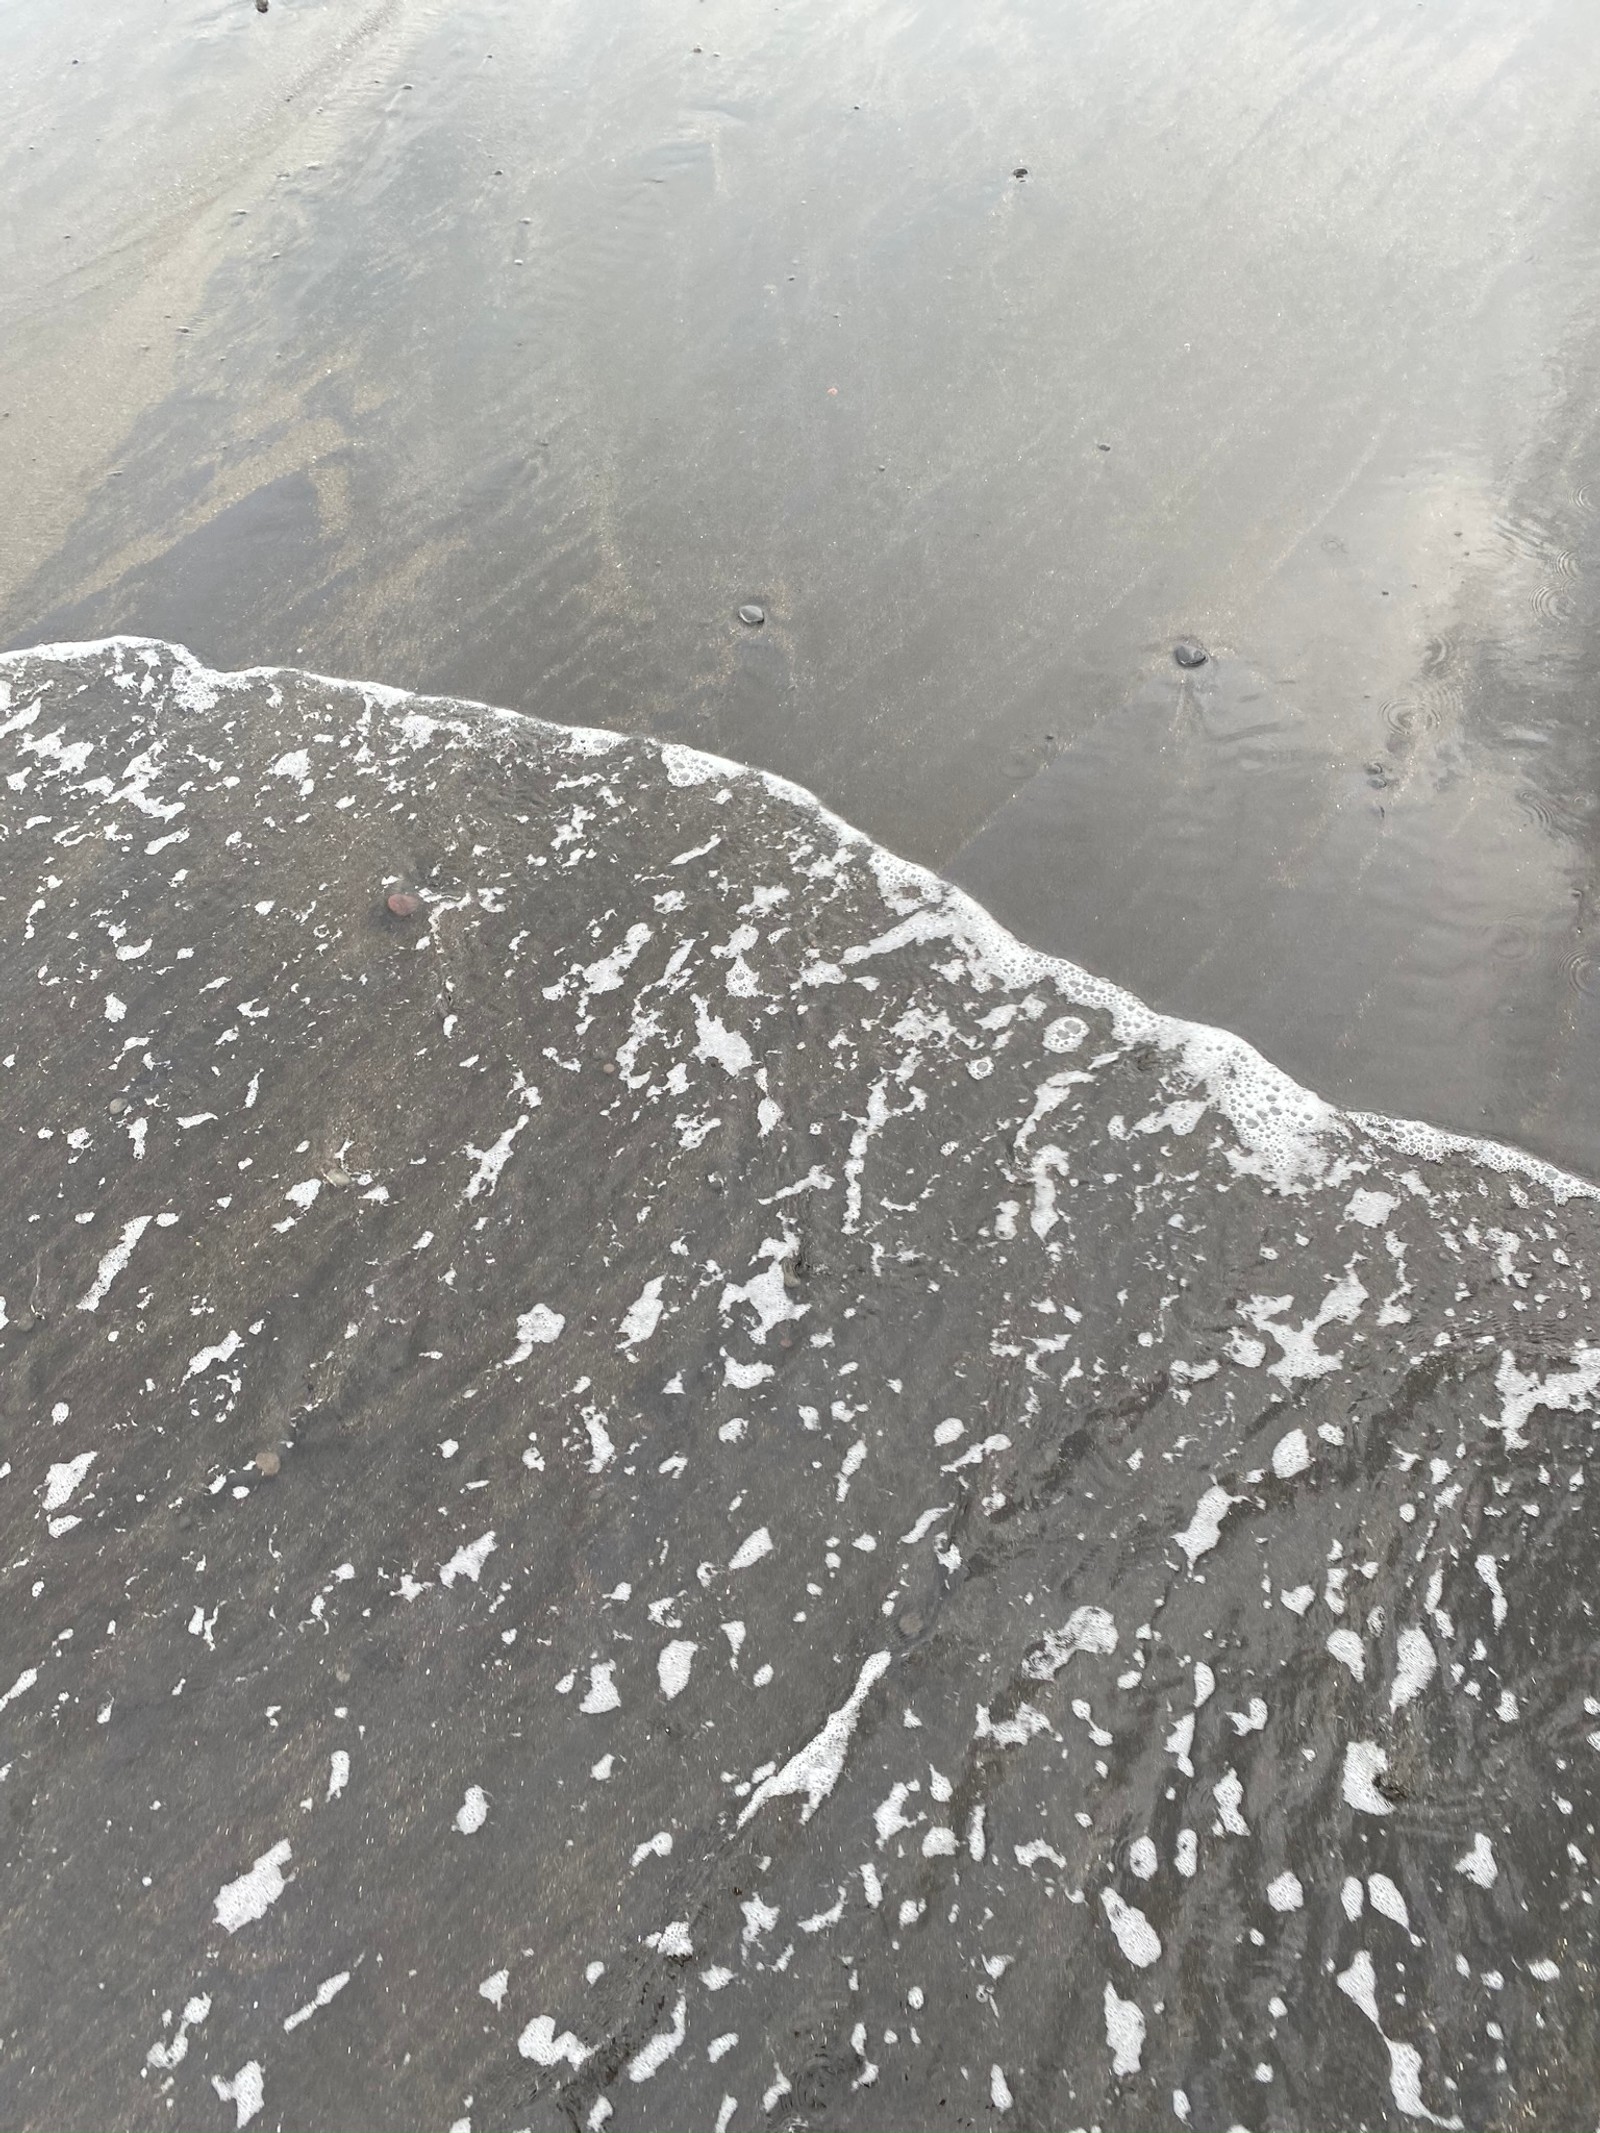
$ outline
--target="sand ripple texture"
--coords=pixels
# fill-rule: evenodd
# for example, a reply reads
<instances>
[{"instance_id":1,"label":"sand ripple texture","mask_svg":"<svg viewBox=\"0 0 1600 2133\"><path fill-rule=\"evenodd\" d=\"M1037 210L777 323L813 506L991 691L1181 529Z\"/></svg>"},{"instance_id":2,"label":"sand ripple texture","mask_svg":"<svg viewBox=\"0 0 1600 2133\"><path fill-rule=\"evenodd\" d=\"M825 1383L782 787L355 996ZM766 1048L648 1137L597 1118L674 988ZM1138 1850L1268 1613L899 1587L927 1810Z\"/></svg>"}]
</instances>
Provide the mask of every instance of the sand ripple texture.
<instances>
[{"instance_id":1,"label":"sand ripple texture","mask_svg":"<svg viewBox=\"0 0 1600 2133\"><path fill-rule=\"evenodd\" d=\"M1513 1154L1330 1109L1223 1033L1167 1022L1083 972L1020 948L963 896L870 845L792 786L692 752L285 672L210 675L177 648L124 639L0 661L2 1047L0 1817L5 1849L0 2117L7 2125L513 2127L1562 2125L1593 2121L1597 1785L1595 1200L1588 1187Z\"/></svg>"}]
</instances>

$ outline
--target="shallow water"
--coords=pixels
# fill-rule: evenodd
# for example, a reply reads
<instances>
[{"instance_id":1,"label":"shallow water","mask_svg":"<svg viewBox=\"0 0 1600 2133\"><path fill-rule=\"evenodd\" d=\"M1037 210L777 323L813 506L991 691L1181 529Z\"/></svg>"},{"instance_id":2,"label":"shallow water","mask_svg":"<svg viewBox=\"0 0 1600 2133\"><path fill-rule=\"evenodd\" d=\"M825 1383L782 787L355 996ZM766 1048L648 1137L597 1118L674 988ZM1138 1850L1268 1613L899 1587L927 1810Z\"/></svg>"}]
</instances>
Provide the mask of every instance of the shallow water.
<instances>
[{"instance_id":1,"label":"shallow water","mask_svg":"<svg viewBox=\"0 0 1600 2133\"><path fill-rule=\"evenodd\" d=\"M1231 1025L1332 1096L1508 1137L1600 1174L1591 577L1596 564L1596 53L1586 0L1468 0L1452 9L1309 0L1112 0L1096 8L674 4L607 8L385 0L174 1L154 19L127 0L15 0L0 24L0 196L10 270L0 291L0 632L8 642L146 629L227 665L286 659L702 744L798 778L887 843L966 882L1014 929L1179 1011ZM1186 679L1169 658L1184 633L1216 655Z\"/></svg>"},{"instance_id":2,"label":"shallow water","mask_svg":"<svg viewBox=\"0 0 1600 2133\"><path fill-rule=\"evenodd\" d=\"M690 750L287 672L212 675L169 646L127 641L0 660L0 985L10 1006L0 1161L0 1778L6 1869L0 2116L13 2125L649 2127L1582 2124L1597 2083L1592 1983L1600 1702L1593 1621L1596 1193L1510 1151L1330 1108L1223 1031L1179 1023L1010 937L965 896L888 854L783 782Z\"/></svg>"}]
</instances>

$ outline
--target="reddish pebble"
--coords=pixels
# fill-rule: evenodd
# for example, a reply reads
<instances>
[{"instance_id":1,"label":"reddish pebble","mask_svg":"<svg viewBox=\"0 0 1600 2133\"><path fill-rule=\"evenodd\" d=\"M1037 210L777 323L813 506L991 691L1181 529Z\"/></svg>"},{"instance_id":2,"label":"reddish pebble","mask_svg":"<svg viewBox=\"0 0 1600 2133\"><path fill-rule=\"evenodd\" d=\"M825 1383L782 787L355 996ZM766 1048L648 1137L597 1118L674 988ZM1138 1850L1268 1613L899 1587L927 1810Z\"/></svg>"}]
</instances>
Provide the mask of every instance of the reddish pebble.
<instances>
[{"instance_id":1,"label":"reddish pebble","mask_svg":"<svg viewBox=\"0 0 1600 2133\"><path fill-rule=\"evenodd\" d=\"M410 893L398 891L389 895L386 900L388 910L397 917L406 918L414 916L421 908L421 903L418 897Z\"/></svg>"}]
</instances>

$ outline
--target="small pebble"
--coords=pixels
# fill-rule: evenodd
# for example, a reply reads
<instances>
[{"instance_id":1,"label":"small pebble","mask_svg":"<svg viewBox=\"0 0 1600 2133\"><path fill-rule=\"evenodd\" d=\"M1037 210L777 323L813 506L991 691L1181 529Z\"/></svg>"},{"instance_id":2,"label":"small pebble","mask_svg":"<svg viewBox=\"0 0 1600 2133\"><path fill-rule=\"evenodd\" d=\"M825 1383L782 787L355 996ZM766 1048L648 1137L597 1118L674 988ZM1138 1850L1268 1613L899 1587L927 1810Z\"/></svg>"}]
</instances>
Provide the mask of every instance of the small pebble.
<instances>
[{"instance_id":1,"label":"small pebble","mask_svg":"<svg viewBox=\"0 0 1600 2133\"><path fill-rule=\"evenodd\" d=\"M128 1101L120 1095L112 1098L108 1106L109 1114L113 1117L121 1117L129 1108Z\"/></svg>"},{"instance_id":2,"label":"small pebble","mask_svg":"<svg viewBox=\"0 0 1600 2133\"><path fill-rule=\"evenodd\" d=\"M1173 658L1179 666L1190 669L1197 668L1207 663L1209 656L1207 649L1195 638L1179 639L1173 648Z\"/></svg>"},{"instance_id":3,"label":"small pebble","mask_svg":"<svg viewBox=\"0 0 1600 2133\"><path fill-rule=\"evenodd\" d=\"M256 1454L253 1463L258 1470L264 1477L271 1478L279 1474L281 1463L280 1456L275 1450L267 1449Z\"/></svg>"},{"instance_id":4,"label":"small pebble","mask_svg":"<svg viewBox=\"0 0 1600 2133\"><path fill-rule=\"evenodd\" d=\"M752 602L741 605L737 612L739 620L745 625L752 628L762 626L766 618L764 608L760 605Z\"/></svg>"},{"instance_id":5,"label":"small pebble","mask_svg":"<svg viewBox=\"0 0 1600 2133\"><path fill-rule=\"evenodd\" d=\"M922 1616L914 1611L909 1611L900 1617L898 1626L902 1635L908 1639L914 1638L921 1633L923 1626Z\"/></svg>"},{"instance_id":6,"label":"small pebble","mask_svg":"<svg viewBox=\"0 0 1600 2133\"><path fill-rule=\"evenodd\" d=\"M408 918L417 914L421 908L421 902L418 897L407 892L397 891L389 895L386 900L387 910L396 917Z\"/></svg>"},{"instance_id":7,"label":"small pebble","mask_svg":"<svg viewBox=\"0 0 1600 2133\"><path fill-rule=\"evenodd\" d=\"M269 8L269 0L255 0L256 11L265 14Z\"/></svg>"}]
</instances>

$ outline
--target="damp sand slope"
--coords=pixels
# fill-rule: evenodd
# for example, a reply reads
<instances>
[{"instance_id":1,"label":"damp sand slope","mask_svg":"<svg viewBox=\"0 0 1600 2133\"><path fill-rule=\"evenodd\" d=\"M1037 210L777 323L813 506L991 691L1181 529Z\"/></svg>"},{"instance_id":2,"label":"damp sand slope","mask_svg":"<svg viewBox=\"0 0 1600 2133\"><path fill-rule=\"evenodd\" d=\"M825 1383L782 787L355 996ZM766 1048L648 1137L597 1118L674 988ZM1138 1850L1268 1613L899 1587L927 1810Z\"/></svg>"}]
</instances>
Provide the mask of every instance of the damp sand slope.
<instances>
[{"instance_id":1,"label":"damp sand slope","mask_svg":"<svg viewBox=\"0 0 1600 2133\"><path fill-rule=\"evenodd\" d=\"M1600 1707L1594 1636L1595 1200L1577 1182L1502 1151L1331 1111L1224 1034L1178 1023L1008 938L970 902L853 833L793 787L692 752L286 672L210 675L174 647L124 640L10 656L0 666L3 1001L0 1732L6 1885L0 2111L8 2125L691 2126L1586 2123L1595 2091L1593 1890Z\"/></svg>"}]
</instances>

